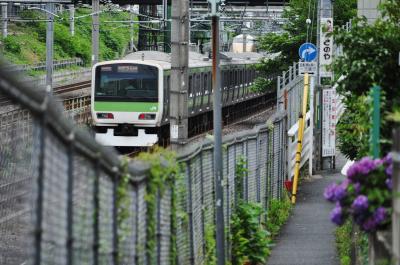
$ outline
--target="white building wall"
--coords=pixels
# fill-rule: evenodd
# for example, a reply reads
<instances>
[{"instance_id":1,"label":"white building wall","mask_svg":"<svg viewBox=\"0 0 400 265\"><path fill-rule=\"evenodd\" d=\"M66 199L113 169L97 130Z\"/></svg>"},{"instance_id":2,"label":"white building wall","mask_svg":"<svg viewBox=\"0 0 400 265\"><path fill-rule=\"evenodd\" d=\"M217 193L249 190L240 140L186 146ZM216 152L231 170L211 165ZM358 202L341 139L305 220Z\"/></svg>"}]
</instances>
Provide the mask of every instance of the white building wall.
<instances>
[{"instance_id":1,"label":"white building wall","mask_svg":"<svg viewBox=\"0 0 400 265\"><path fill-rule=\"evenodd\" d=\"M376 20L380 15L378 9L378 5L383 1L381 0L358 0L358 16L364 16L369 20L367 21L372 22Z\"/></svg>"}]
</instances>

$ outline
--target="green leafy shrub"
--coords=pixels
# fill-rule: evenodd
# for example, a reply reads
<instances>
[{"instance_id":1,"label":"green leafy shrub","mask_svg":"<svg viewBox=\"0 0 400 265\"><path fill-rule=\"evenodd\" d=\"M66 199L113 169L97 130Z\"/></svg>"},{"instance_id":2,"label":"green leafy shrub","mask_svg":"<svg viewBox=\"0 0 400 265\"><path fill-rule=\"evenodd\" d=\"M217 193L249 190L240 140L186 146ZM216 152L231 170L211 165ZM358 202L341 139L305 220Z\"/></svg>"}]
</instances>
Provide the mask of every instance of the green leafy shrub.
<instances>
[{"instance_id":1,"label":"green leafy shrub","mask_svg":"<svg viewBox=\"0 0 400 265\"><path fill-rule=\"evenodd\" d=\"M290 212L292 208L292 205L290 201L286 196L283 200L275 199L271 199L267 215L267 220L266 227L273 237L278 235L279 232L281 227L285 224L290 215Z\"/></svg>"},{"instance_id":2,"label":"green leafy shrub","mask_svg":"<svg viewBox=\"0 0 400 265\"><path fill-rule=\"evenodd\" d=\"M357 160L368 154L369 146L370 129L369 112L370 103L368 104L365 97L354 97L347 99L346 104L347 108L339 120L337 125L338 147L342 154L344 154L349 160Z\"/></svg>"},{"instance_id":3,"label":"green leafy shrub","mask_svg":"<svg viewBox=\"0 0 400 265\"><path fill-rule=\"evenodd\" d=\"M351 259L352 237L352 222L349 218L349 220L347 220L343 226L337 228L335 232L336 240L336 245L341 265L351 265Z\"/></svg>"},{"instance_id":4,"label":"green leafy shrub","mask_svg":"<svg viewBox=\"0 0 400 265\"><path fill-rule=\"evenodd\" d=\"M354 97L367 97L370 92L370 88L375 85L379 85L382 89L381 106L382 119L380 129L381 135L380 139L381 149L381 155L391 151L392 128L396 125L393 121L387 118L387 114L390 113L399 106L400 98L399 86L400 82L400 67L398 64L398 55L400 48L400 27L398 26L400 19L400 1L388 0L382 6L383 19L377 19L374 23L370 24L365 18L359 18L352 23L352 29L348 32L339 28L335 32L335 42L343 47L344 55L336 58L333 64L333 68L336 73L340 73L347 77L339 81L337 90L345 99L346 104L351 103L346 106L348 111L346 115L350 115L354 123L359 123L357 130L353 133L349 132L349 128L339 128L339 142L349 143L350 139L359 140L352 143L352 148L347 148L346 155L357 158L362 157L366 153L357 153L359 150L364 151L365 140L365 115L371 111L360 105L360 103L354 104ZM346 148L343 143L342 147Z\"/></svg>"},{"instance_id":5,"label":"green leafy shrub","mask_svg":"<svg viewBox=\"0 0 400 265\"><path fill-rule=\"evenodd\" d=\"M270 247L271 241L270 234L261 222L262 216L265 214L261 204L252 202L246 202L244 199L244 178L248 175L247 162L245 156L240 156L237 161L235 169L235 189L236 203L233 208L233 212L231 220L231 232L230 237L232 244L232 265L242 265L245 261L251 264L262 264L266 262L266 260L270 253Z\"/></svg>"},{"instance_id":6,"label":"green leafy shrub","mask_svg":"<svg viewBox=\"0 0 400 265\"><path fill-rule=\"evenodd\" d=\"M4 40L4 47L7 51L18 54L19 53L21 52L21 45L18 41L18 39L14 36L7 36Z\"/></svg>"},{"instance_id":7,"label":"green leafy shrub","mask_svg":"<svg viewBox=\"0 0 400 265\"><path fill-rule=\"evenodd\" d=\"M254 84L250 87L251 91L256 92L269 92L274 91L274 87L275 81L272 79L270 79L262 77L259 77L255 79Z\"/></svg>"},{"instance_id":8,"label":"green leafy shrub","mask_svg":"<svg viewBox=\"0 0 400 265\"><path fill-rule=\"evenodd\" d=\"M234 265L241 265L244 261L248 261L253 265L262 264L266 262L266 258L269 257L271 240L268 232L260 223L260 217L263 213L262 207L260 204L249 202L240 202L235 209L235 212L232 216L231 226L232 236L232 254L233 258L232 263Z\"/></svg>"},{"instance_id":9,"label":"green leafy shrub","mask_svg":"<svg viewBox=\"0 0 400 265\"><path fill-rule=\"evenodd\" d=\"M178 194L176 191L176 187L180 185L176 183L180 176L180 169L175 157L175 153L161 148L156 148L151 152L143 153L139 154L138 159L149 162L151 166L146 187L145 201L146 203L146 243L145 250L147 259L151 265L155 263L156 233L157 233L156 224L157 196L158 195L162 197L166 190L167 189L171 189L172 197L171 204L171 216L175 216L179 214L177 210L177 198ZM176 235L171 236L171 243L170 258L171 264L175 264L176 258ZM172 218L171 230L176 232L176 217Z\"/></svg>"}]
</instances>

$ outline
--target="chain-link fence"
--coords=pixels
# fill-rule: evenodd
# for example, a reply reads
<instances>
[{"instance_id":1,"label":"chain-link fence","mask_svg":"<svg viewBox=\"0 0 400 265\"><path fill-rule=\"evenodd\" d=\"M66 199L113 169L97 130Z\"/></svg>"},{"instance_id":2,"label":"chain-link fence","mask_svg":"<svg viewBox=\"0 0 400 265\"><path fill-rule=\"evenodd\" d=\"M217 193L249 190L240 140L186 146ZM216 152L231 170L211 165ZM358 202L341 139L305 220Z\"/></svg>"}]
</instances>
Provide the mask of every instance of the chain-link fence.
<instances>
[{"instance_id":1,"label":"chain-link fence","mask_svg":"<svg viewBox=\"0 0 400 265\"><path fill-rule=\"evenodd\" d=\"M146 236L145 201L148 170L149 166L141 162L132 162L128 168L122 167L117 155L111 150L105 149L97 144L87 132L80 131L62 117L63 112L53 99L45 95L44 91L36 91L20 85L6 73L0 71L0 93L15 102L18 108L0 114L0 264L146 264L146 255L144 249L148 240ZM170 217L170 192L157 196L159 202L156 208L156 226L160 227L159 231L161 244L156 257L165 265L169 259ZM127 199L125 203L129 213L121 220L119 201L120 188L119 183L123 174L130 174L131 180L126 189ZM122 227L128 227L122 233Z\"/></svg>"},{"instance_id":2,"label":"chain-link fence","mask_svg":"<svg viewBox=\"0 0 400 265\"><path fill-rule=\"evenodd\" d=\"M303 95L303 89L304 85L303 81L303 77L299 75L299 69L298 63L294 63L293 66L289 67L288 71L282 73L282 76L278 77L277 99L277 103L278 109L287 109L288 128L291 128L298 121L301 110L301 107Z\"/></svg>"},{"instance_id":3,"label":"chain-link fence","mask_svg":"<svg viewBox=\"0 0 400 265\"><path fill-rule=\"evenodd\" d=\"M223 163L224 189L224 214L226 237L226 246L230 246L229 238L232 210L236 204L235 188L236 166L240 158L245 158L248 172L244 178L244 200L262 204L264 210L267 211L269 203L272 198L281 198L283 194L283 184L287 174L286 159L286 116L283 111L272 116L267 124L252 130L231 135L224 139ZM215 227L215 186L213 172L213 141L207 141L201 144L192 145L180 154L180 160L184 165L186 192L183 196L185 210L189 214L187 243L180 242L179 248L181 260L179 264L205 264L205 230L210 226ZM229 261L230 247L226 251Z\"/></svg>"},{"instance_id":4,"label":"chain-link fence","mask_svg":"<svg viewBox=\"0 0 400 265\"><path fill-rule=\"evenodd\" d=\"M43 91L26 88L0 69L0 93L15 102L19 107L9 111L0 111L0 264L205 264L207 226L213 226L215 218L215 185L213 175L213 143L209 140L187 146L178 157L183 166L182 187L157 192L154 209L150 209L148 192L150 171L149 164L135 160L125 168L113 150L104 148L95 143L90 134L75 127L62 116L66 114L57 103ZM287 113L283 111L275 114L267 124L248 131L234 134L224 139L224 206L226 235L230 233L231 214L237 200L235 189L236 165L240 157L245 158L248 172L244 179L244 200L260 203L266 211L271 199L283 197L283 183L287 175ZM121 181L127 173L132 180L123 188L128 215L121 205ZM230 237L226 236L226 258L231 259ZM187 218L180 217L172 202L178 198L178 207ZM149 224L149 210L154 212L154 223Z\"/></svg>"}]
</instances>

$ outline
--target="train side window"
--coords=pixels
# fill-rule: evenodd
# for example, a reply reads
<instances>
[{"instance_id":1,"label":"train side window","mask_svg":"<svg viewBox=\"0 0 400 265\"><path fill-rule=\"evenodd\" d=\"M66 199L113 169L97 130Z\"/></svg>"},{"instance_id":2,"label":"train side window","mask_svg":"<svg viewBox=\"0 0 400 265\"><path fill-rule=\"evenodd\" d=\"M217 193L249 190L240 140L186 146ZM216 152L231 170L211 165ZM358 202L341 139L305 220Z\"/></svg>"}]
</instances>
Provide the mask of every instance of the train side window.
<instances>
[{"instance_id":1,"label":"train side window","mask_svg":"<svg viewBox=\"0 0 400 265\"><path fill-rule=\"evenodd\" d=\"M193 85L192 80L193 78L192 77L194 76L190 75L189 78L189 93L188 97L191 98L193 95Z\"/></svg>"},{"instance_id":2,"label":"train side window","mask_svg":"<svg viewBox=\"0 0 400 265\"><path fill-rule=\"evenodd\" d=\"M202 96L201 89L201 83L202 75L203 74L199 73L196 75L195 94L195 106L198 107L201 102L201 94Z\"/></svg>"}]
</instances>

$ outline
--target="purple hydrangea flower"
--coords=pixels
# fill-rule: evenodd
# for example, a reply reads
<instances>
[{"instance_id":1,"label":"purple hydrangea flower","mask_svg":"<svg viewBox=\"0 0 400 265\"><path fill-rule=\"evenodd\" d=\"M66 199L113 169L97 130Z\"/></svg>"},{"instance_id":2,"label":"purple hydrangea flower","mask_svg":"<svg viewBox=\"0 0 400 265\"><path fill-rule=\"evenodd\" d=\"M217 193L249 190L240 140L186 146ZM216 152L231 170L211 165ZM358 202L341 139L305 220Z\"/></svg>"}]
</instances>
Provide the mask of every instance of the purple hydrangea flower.
<instances>
[{"instance_id":1,"label":"purple hydrangea flower","mask_svg":"<svg viewBox=\"0 0 400 265\"><path fill-rule=\"evenodd\" d=\"M346 190L348 186L349 182L350 181L346 179L339 185L337 185L334 191L334 196L336 201L340 201L341 200L347 195L347 191Z\"/></svg>"},{"instance_id":2,"label":"purple hydrangea flower","mask_svg":"<svg viewBox=\"0 0 400 265\"><path fill-rule=\"evenodd\" d=\"M356 211L354 212L362 212L362 211L367 209L368 207L368 198L364 195L358 195L354 201L353 202L351 207Z\"/></svg>"},{"instance_id":3,"label":"purple hydrangea flower","mask_svg":"<svg viewBox=\"0 0 400 265\"><path fill-rule=\"evenodd\" d=\"M385 181L387 188L388 186L388 189L392 190L393 189L393 185L392 180L393 179L389 178Z\"/></svg>"},{"instance_id":4,"label":"purple hydrangea flower","mask_svg":"<svg viewBox=\"0 0 400 265\"><path fill-rule=\"evenodd\" d=\"M335 192L337 185L336 183L332 183L326 187L324 191L324 198L329 201L334 202L335 200Z\"/></svg>"},{"instance_id":5,"label":"purple hydrangea flower","mask_svg":"<svg viewBox=\"0 0 400 265\"><path fill-rule=\"evenodd\" d=\"M337 203L335 208L331 211L330 217L332 222L338 225L342 225L344 222L343 214L342 211L342 207Z\"/></svg>"},{"instance_id":6,"label":"purple hydrangea flower","mask_svg":"<svg viewBox=\"0 0 400 265\"><path fill-rule=\"evenodd\" d=\"M386 167L385 171L386 175L391 176L392 176L393 170L393 164L391 164L387 167Z\"/></svg>"},{"instance_id":7,"label":"purple hydrangea flower","mask_svg":"<svg viewBox=\"0 0 400 265\"><path fill-rule=\"evenodd\" d=\"M372 217L369 218L362 224L362 228L363 230L368 232L376 230L375 229L377 224L376 223L374 218Z\"/></svg>"},{"instance_id":8,"label":"purple hydrangea flower","mask_svg":"<svg viewBox=\"0 0 400 265\"><path fill-rule=\"evenodd\" d=\"M354 185L355 192L358 194L359 192L360 194L361 188L361 184L358 182L357 181Z\"/></svg>"},{"instance_id":9,"label":"purple hydrangea flower","mask_svg":"<svg viewBox=\"0 0 400 265\"><path fill-rule=\"evenodd\" d=\"M374 213L373 216L374 220L376 224L380 224L385 221L387 214L387 212L385 208L383 207L378 207Z\"/></svg>"},{"instance_id":10,"label":"purple hydrangea flower","mask_svg":"<svg viewBox=\"0 0 400 265\"><path fill-rule=\"evenodd\" d=\"M382 160L383 164L387 165L391 165L392 163L392 157L390 153L386 155Z\"/></svg>"},{"instance_id":11,"label":"purple hydrangea flower","mask_svg":"<svg viewBox=\"0 0 400 265\"><path fill-rule=\"evenodd\" d=\"M378 167L377 162L369 157L364 157L359 161L355 163L348 169L347 174L348 178L352 180L357 179L355 178L359 175L366 175L370 172Z\"/></svg>"}]
</instances>

